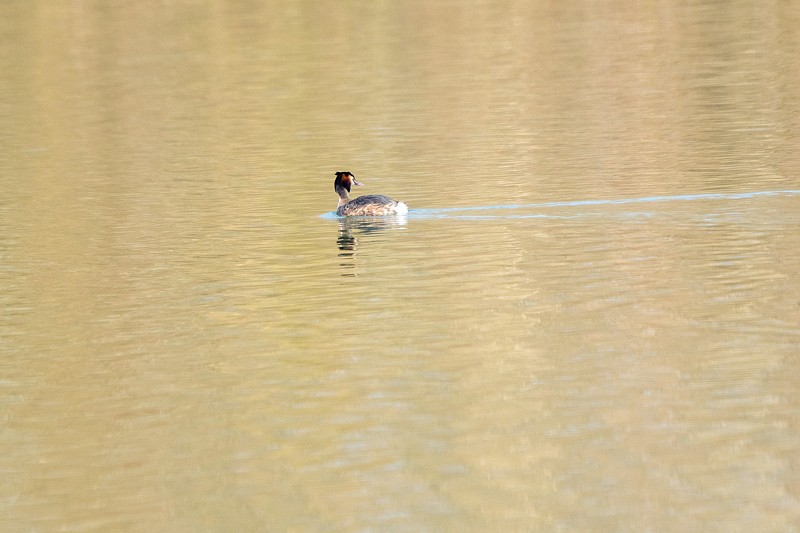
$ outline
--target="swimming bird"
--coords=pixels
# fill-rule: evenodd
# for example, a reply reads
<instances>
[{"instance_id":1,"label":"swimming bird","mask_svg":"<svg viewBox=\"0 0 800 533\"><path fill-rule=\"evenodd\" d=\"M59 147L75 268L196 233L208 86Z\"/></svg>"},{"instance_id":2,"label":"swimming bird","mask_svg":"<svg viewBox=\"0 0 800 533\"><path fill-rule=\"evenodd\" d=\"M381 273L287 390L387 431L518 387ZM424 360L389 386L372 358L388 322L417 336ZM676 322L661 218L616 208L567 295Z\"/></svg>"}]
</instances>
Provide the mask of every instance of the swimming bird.
<instances>
[{"instance_id":1,"label":"swimming bird","mask_svg":"<svg viewBox=\"0 0 800 533\"><path fill-rule=\"evenodd\" d=\"M354 199L350 199L348 194L352 185L363 186L363 184L355 180L355 176L351 172L345 171L338 171L334 183L334 188L339 197L338 206L336 214L340 216L371 216L404 215L409 211L405 203L396 201L384 195L367 195L358 197Z\"/></svg>"}]
</instances>

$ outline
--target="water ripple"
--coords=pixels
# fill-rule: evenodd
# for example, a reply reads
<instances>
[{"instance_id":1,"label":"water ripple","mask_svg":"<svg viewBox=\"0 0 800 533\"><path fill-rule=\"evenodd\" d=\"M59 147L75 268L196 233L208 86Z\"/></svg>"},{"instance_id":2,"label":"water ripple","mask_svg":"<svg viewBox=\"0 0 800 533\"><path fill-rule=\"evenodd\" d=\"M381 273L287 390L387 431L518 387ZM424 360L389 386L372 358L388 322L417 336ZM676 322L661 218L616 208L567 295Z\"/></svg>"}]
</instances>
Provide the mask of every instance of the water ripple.
<instances>
[{"instance_id":1,"label":"water ripple","mask_svg":"<svg viewBox=\"0 0 800 533\"><path fill-rule=\"evenodd\" d=\"M453 215L453 213L476 211L535 209L565 207L600 206L607 206L647 203L672 202L683 202L703 200L736 200L763 197L786 196L795 196L800 195L800 190L776 190L774 191L755 191L739 193L706 193L683 195L664 195L635 198L579 200L537 203L435 208L416 208L409 210L407 217L412 219L428 219L441 218L471 220L485 220L502 218L509 219L544 218L556 218L565 219L586 216L597 215L597 213L587 213L567 215L563 214L554 215L537 213L490 215ZM627 212L624 216L635 217L644 217L653 216L650 212ZM339 219L335 212L329 212L320 216L327 219ZM406 217L398 217L405 223Z\"/></svg>"}]
</instances>

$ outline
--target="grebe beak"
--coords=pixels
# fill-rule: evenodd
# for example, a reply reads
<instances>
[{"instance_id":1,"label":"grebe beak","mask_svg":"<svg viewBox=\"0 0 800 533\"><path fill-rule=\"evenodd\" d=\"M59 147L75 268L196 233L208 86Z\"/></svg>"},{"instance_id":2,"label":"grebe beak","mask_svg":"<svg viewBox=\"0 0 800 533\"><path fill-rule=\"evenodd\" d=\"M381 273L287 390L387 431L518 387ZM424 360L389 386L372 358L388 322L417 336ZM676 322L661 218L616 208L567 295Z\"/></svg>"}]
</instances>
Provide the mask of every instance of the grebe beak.
<instances>
[{"instance_id":1,"label":"grebe beak","mask_svg":"<svg viewBox=\"0 0 800 533\"><path fill-rule=\"evenodd\" d=\"M351 176L351 180L354 185L359 186L364 186L364 184L359 182L355 180L355 178Z\"/></svg>"}]
</instances>

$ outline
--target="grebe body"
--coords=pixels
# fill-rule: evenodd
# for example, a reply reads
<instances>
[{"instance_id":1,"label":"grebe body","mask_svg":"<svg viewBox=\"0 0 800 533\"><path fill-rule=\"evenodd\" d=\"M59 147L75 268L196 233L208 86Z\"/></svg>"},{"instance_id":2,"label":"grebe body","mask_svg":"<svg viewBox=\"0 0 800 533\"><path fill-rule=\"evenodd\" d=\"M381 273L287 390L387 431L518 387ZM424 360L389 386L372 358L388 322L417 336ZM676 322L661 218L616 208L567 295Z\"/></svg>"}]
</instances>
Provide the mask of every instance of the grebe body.
<instances>
[{"instance_id":1,"label":"grebe body","mask_svg":"<svg viewBox=\"0 0 800 533\"><path fill-rule=\"evenodd\" d=\"M334 187L339 197L339 201L336 214L340 216L373 216L404 215L409 211L405 203L396 201L384 195L367 195L358 197L354 199L349 199L349 192L352 185L363 186L363 184L355 180L355 176L346 171L336 172Z\"/></svg>"}]
</instances>

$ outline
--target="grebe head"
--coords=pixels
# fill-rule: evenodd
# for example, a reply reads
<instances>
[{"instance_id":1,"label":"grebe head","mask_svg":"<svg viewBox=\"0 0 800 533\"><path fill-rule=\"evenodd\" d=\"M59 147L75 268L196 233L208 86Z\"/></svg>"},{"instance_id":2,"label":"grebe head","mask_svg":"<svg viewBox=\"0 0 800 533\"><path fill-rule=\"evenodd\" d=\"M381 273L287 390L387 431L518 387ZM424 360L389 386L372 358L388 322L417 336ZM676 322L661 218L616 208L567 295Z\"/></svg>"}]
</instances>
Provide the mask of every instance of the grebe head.
<instances>
[{"instance_id":1,"label":"grebe head","mask_svg":"<svg viewBox=\"0 0 800 533\"><path fill-rule=\"evenodd\" d=\"M341 188L349 192L351 189L351 185L362 186L364 184L355 180L355 176L349 171L340 171L336 172L336 176L334 184L334 188L341 198L342 196ZM347 197L346 193L343 197Z\"/></svg>"}]
</instances>

